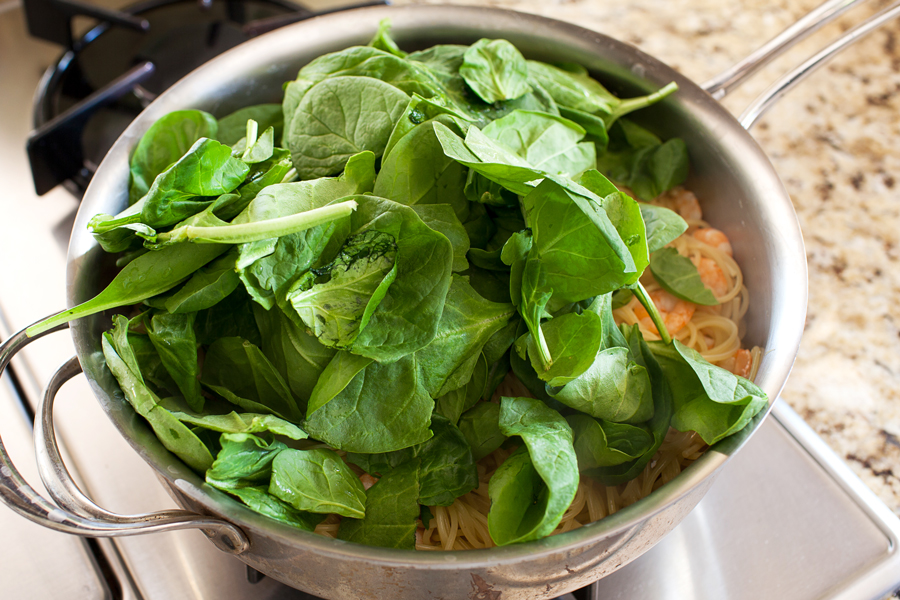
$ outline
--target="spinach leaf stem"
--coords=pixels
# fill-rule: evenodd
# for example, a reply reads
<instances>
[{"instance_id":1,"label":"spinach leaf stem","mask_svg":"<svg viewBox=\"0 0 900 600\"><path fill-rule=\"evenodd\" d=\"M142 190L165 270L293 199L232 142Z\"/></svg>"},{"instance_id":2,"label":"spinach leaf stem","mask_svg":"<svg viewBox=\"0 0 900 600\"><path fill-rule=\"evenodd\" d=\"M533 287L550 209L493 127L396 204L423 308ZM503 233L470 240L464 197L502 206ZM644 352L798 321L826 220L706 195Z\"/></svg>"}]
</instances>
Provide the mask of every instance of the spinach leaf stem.
<instances>
[{"instance_id":1,"label":"spinach leaf stem","mask_svg":"<svg viewBox=\"0 0 900 600\"><path fill-rule=\"evenodd\" d=\"M670 344L672 340L662 317L643 285L638 281L632 289L640 302L644 306L657 329L660 335L661 340L666 344Z\"/></svg>"}]
</instances>

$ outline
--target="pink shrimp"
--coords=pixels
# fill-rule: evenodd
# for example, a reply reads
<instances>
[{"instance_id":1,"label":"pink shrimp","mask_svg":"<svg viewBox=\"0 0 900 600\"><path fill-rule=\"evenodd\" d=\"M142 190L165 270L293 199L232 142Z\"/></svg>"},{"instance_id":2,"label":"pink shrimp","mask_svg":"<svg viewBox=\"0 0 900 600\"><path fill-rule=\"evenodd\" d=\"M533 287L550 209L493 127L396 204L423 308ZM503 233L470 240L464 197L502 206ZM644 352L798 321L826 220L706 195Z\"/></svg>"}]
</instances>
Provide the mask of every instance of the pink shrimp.
<instances>
[{"instance_id":1,"label":"pink shrimp","mask_svg":"<svg viewBox=\"0 0 900 600\"><path fill-rule=\"evenodd\" d=\"M725 274L715 261L705 257L701 257L696 265L700 278L704 285L710 289L717 298L724 296L729 292L729 281Z\"/></svg>"},{"instance_id":2,"label":"pink shrimp","mask_svg":"<svg viewBox=\"0 0 900 600\"><path fill-rule=\"evenodd\" d=\"M674 334L688 323L692 317L696 308L694 304L677 298L663 290L654 290L650 296L662 317L667 330L670 334ZM633 309L641 325L648 331L658 334L658 330L646 310L635 298L631 301L636 304Z\"/></svg>"},{"instance_id":3,"label":"pink shrimp","mask_svg":"<svg viewBox=\"0 0 900 600\"><path fill-rule=\"evenodd\" d=\"M752 357L750 351L745 349L739 349L734 356L720 362L719 366L737 375L745 378L749 377L752 364Z\"/></svg>"},{"instance_id":4,"label":"pink shrimp","mask_svg":"<svg viewBox=\"0 0 900 600\"><path fill-rule=\"evenodd\" d=\"M697 240L712 247L717 249L731 257L733 256L733 251L729 240L725 234L719 230L711 227L702 227L695 230L691 235Z\"/></svg>"},{"instance_id":5,"label":"pink shrimp","mask_svg":"<svg viewBox=\"0 0 900 600\"><path fill-rule=\"evenodd\" d=\"M662 194L654 200L654 204L668 208L676 212L683 218L687 220L702 220L702 212L697 197L691 192L681 187L677 187Z\"/></svg>"}]
</instances>

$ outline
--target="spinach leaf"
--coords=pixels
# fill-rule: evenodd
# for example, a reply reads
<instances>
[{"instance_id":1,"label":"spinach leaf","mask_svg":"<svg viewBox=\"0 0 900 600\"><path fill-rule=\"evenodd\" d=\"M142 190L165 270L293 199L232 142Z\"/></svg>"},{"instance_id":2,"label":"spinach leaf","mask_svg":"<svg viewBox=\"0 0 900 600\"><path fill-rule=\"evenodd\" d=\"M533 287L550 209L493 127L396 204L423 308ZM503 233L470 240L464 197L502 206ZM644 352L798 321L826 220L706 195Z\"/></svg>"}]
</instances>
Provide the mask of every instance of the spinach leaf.
<instances>
[{"instance_id":1,"label":"spinach leaf","mask_svg":"<svg viewBox=\"0 0 900 600\"><path fill-rule=\"evenodd\" d=\"M161 360L188 404L194 411L203 411L204 399L200 392L198 354L198 345L194 331L195 313L181 314L172 314L164 312L157 312L149 319L144 320L150 340L157 351Z\"/></svg>"},{"instance_id":2,"label":"spinach leaf","mask_svg":"<svg viewBox=\"0 0 900 600\"><path fill-rule=\"evenodd\" d=\"M262 163L271 159L274 153L274 127L267 127L260 136L259 133L259 124L255 121L251 119L247 123L247 135L236 143L232 149L232 155L240 158L240 160L248 165Z\"/></svg>"},{"instance_id":3,"label":"spinach leaf","mask_svg":"<svg viewBox=\"0 0 900 600\"><path fill-rule=\"evenodd\" d=\"M526 196L523 202L527 216L527 222L532 231L534 256L539 258L547 279L547 287L553 290L553 300L549 310L553 312L565 305L609 292L634 282L641 273L631 253L631 246L642 247L643 238L636 233L624 242L604 209L589 199L572 193L554 181L546 180Z\"/></svg>"},{"instance_id":4,"label":"spinach leaf","mask_svg":"<svg viewBox=\"0 0 900 600\"><path fill-rule=\"evenodd\" d=\"M628 248L638 276L643 273L649 263L649 254L646 236L646 229L639 203L625 194L618 191L612 183L597 171L592 169L585 172L578 178L578 183L586 189L595 194L594 205L598 203L614 227L620 238ZM637 280L636 276L631 283Z\"/></svg>"},{"instance_id":5,"label":"spinach leaf","mask_svg":"<svg viewBox=\"0 0 900 600\"><path fill-rule=\"evenodd\" d=\"M478 487L478 474L472 454L466 439L457 427L447 419L439 415L433 415L431 424L434 432L433 437L421 444L402 450L381 454L348 454L347 459L363 468L367 472L384 476L397 469L416 469L419 486L418 503L427 506L449 506L459 497Z\"/></svg>"},{"instance_id":6,"label":"spinach leaf","mask_svg":"<svg viewBox=\"0 0 900 600\"><path fill-rule=\"evenodd\" d=\"M609 114L614 106L618 103L619 99L612 95L598 82L589 77L586 73L575 73L544 63L536 61L527 61L527 68L530 79L543 87L553 98L556 103L560 106L578 110L587 113Z\"/></svg>"},{"instance_id":7,"label":"spinach leaf","mask_svg":"<svg viewBox=\"0 0 900 600\"><path fill-rule=\"evenodd\" d=\"M263 484L268 484L272 471L272 462L278 453L288 448L285 444L276 440L268 441L260 437L246 433L225 433L220 436L221 449L206 473L206 482L218 489L226 490Z\"/></svg>"},{"instance_id":8,"label":"spinach leaf","mask_svg":"<svg viewBox=\"0 0 900 600\"><path fill-rule=\"evenodd\" d=\"M380 304L375 309L367 326L361 330L349 349L353 352L380 361L392 361L424 347L430 343L435 336L449 286L453 259L453 248L446 237L427 226L411 208L383 199L367 196L356 196L359 207L351 218L351 234L378 231L392 235L397 243L396 263L397 275Z\"/></svg>"},{"instance_id":9,"label":"spinach leaf","mask_svg":"<svg viewBox=\"0 0 900 600\"><path fill-rule=\"evenodd\" d=\"M165 396L169 394L179 394L177 385L163 364L159 354L147 335L142 335L129 331L128 342L141 374L142 380L159 396ZM135 319L143 321L143 314Z\"/></svg>"},{"instance_id":10,"label":"spinach leaf","mask_svg":"<svg viewBox=\"0 0 900 600\"><path fill-rule=\"evenodd\" d=\"M384 364L373 362L350 378L349 383L323 406L310 414L305 422L305 428L311 437L323 441L337 449L360 453L390 452L421 443L432 436L429 426L434 404L421 382L419 367L413 355L408 355L392 363Z\"/></svg>"},{"instance_id":11,"label":"spinach leaf","mask_svg":"<svg viewBox=\"0 0 900 600\"><path fill-rule=\"evenodd\" d=\"M342 171L349 157L362 151L371 151L379 158L383 152L393 128L409 102L409 96L392 85L370 77L337 77L324 80L310 88L298 105L285 141L300 179L334 175Z\"/></svg>"},{"instance_id":12,"label":"spinach leaf","mask_svg":"<svg viewBox=\"0 0 900 600\"><path fill-rule=\"evenodd\" d=\"M415 548L415 533L417 526L416 520L420 513L418 498L419 493L418 470L411 467L392 470L372 486L366 493L365 517L359 520L347 518L342 520L338 532L339 539L362 544L411 550Z\"/></svg>"},{"instance_id":13,"label":"spinach leaf","mask_svg":"<svg viewBox=\"0 0 900 600\"><path fill-rule=\"evenodd\" d=\"M720 304L712 291L704 285L696 266L688 258L683 256L674 248L663 248L651 254L650 269L655 279L663 289L676 297L696 304L712 306Z\"/></svg>"},{"instance_id":14,"label":"spinach leaf","mask_svg":"<svg viewBox=\"0 0 900 600\"><path fill-rule=\"evenodd\" d=\"M596 161L595 146L590 142L581 142L586 130L565 118L538 112L516 110L500 119L494 121L483 129L484 135L497 141L513 151L535 169L554 174L572 177L594 167Z\"/></svg>"},{"instance_id":15,"label":"spinach leaf","mask_svg":"<svg viewBox=\"0 0 900 600\"><path fill-rule=\"evenodd\" d=\"M280 374L257 346L240 338L231 337L215 340L206 352L201 379L201 383L232 403L250 412L270 413L297 423L303 418L303 413Z\"/></svg>"},{"instance_id":16,"label":"spinach leaf","mask_svg":"<svg viewBox=\"0 0 900 600\"><path fill-rule=\"evenodd\" d=\"M580 376L591 367L601 344L602 323L599 315L592 312L584 312L583 314L571 313L552 319L540 325L541 331L552 359L549 365L545 366L537 350L533 337L528 337L528 353L533 368L540 378L554 387L566 385Z\"/></svg>"},{"instance_id":17,"label":"spinach leaf","mask_svg":"<svg viewBox=\"0 0 900 600\"><path fill-rule=\"evenodd\" d=\"M492 502L488 518L488 526L492 539L500 546L537 539L548 535L555 529L575 495L579 482L578 465L573 443L572 430L561 416L537 399L503 397L501 401L499 424L502 433L509 436L520 436L525 445L516 451L497 470L489 483L489 492Z\"/></svg>"},{"instance_id":18,"label":"spinach leaf","mask_svg":"<svg viewBox=\"0 0 900 600\"><path fill-rule=\"evenodd\" d=\"M462 415L459 422L459 429L470 446L473 458L476 462L495 451L506 441L507 437L501 432L499 427L500 405L490 402L480 402Z\"/></svg>"},{"instance_id":19,"label":"spinach leaf","mask_svg":"<svg viewBox=\"0 0 900 600\"><path fill-rule=\"evenodd\" d=\"M114 328L112 332L104 332L102 338L102 346L105 359L110 370L119 383L125 397L139 415L146 419L164 447L170 451L196 471L203 472L212 464L213 458L209 450L195 434L164 408L159 405L159 398L147 387L142 378L127 338L128 322L123 316L117 315L114 319Z\"/></svg>"},{"instance_id":20,"label":"spinach leaf","mask_svg":"<svg viewBox=\"0 0 900 600\"><path fill-rule=\"evenodd\" d=\"M198 342L204 346L208 346L221 337L239 337L247 340L257 346L263 346L259 328L254 318L253 303L249 296L244 289L238 288L222 301L209 308L198 312L194 324L195 334Z\"/></svg>"},{"instance_id":21,"label":"spinach leaf","mask_svg":"<svg viewBox=\"0 0 900 600\"><path fill-rule=\"evenodd\" d=\"M468 234L451 207L444 204L430 204L426 205L416 205L412 207L416 213L429 228L442 234L450 240L453 250L453 257L452 270L455 272L468 270L469 264L466 258L470 244Z\"/></svg>"},{"instance_id":22,"label":"spinach leaf","mask_svg":"<svg viewBox=\"0 0 900 600\"><path fill-rule=\"evenodd\" d=\"M689 161L686 145L680 138L674 138L663 143L658 137L630 121L622 119L610 131L609 151L597 157L597 168L611 179L628 187L634 191L638 198L649 202L660 194L684 182L687 177L689 169Z\"/></svg>"},{"instance_id":23,"label":"spinach leaf","mask_svg":"<svg viewBox=\"0 0 900 600\"><path fill-rule=\"evenodd\" d=\"M261 130L265 131L270 127L274 128L274 140L281 140L283 132L283 116L280 104L259 104L240 109L218 120L218 135L205 137L214 137L223 144L232 146L238 142L246 135L247 121L251 119L257 122Z\"/></svg>"},{"instance_id":24,"label":"spinach leaf","mask_svg":"<svg viewBox=\"0 0 900 600\"><path fill-rule=\"evenodd\" d=\"M466 174L463 166L445 155L434 131L434 123L438 122L456 128L456 116L449 108L414 95L406 110L395 126L387 145L381 168L375 182L374 195L387 198L405 205L432 205L444 203L450 204L461 220L467 217L469 208L464 192Z\"/></svg>"},{"instance_id":25,"label":"spinach leaf","mask_svg":"<svg viewBox=\"0 0 900 600\"><path fill-rule=\"evenodd\" d=\"M236 265L238 273L247 290L256 301L268 309L280 302L286 310L288 306L284 297L288 289L311 267L326 263L334 258L349 233L349 220L324 225L279 238L244 244L239 247L239 258ZM324 206L335 200L370 191L375 178L374 155L366 152L351 156L341 177L272 185L262 190L234 221L238 222L257 222L297 214Z\"/></svg>"},{"instance_id":26,"label":"spinach leaf","mask_svg":"<svg viewBox=\"0 0 900 600\"><path fill-rule=\"evenodd\" d=\"M769 403L765 393L753 383L709 363L697 352L674 340L670 346L657 342L651 342L649 346L659 362L672 389L674 408L671 425L681 431L696 431L706 443L710 445L742 429L759 412Z\"/></svg>"},{"instance_id":27,"label":"spinach leaf","mask_svg":"<svg viewBox=\"0 0 900 600\"><path fill-rule=\"evenodd\" d=\"M304 328L297 326L280 308L275 307L268 311L254 303L253 314L261 335L260 348L285 380L295 398L309 399L323 372L336 353L335 349L324 346Z\"/></svg>"},{"instance_id":28,"label":"spinach leaf","mask_svg":"<svg viewBox=\"0 0 900 600\"><path fill-rule=\"evenodd\" d=\"M108 286L96 296L74 307L52 316L28 328L27 333L32 336L48 330L63 323L110 309L135 304L167 291L188 277L195 271L228 250L229 246L222 244L207 244L203 245L174 245L141 255L130 262L119 272Z\"/></svg>"},{"instance_id":29,"label":"spinach leaf","mask_svg":"<svg viewBox=\"0 0 900 600\"><path fill-rule=\"evenodd\" d=\"M337 514L345 517L362 518L365 514L366 493L360 481L352 470L333 450L323 449L300 450L286 449L276 455L273 461L269 493L301 511L325 514Z\"/></svg>"},{"instance_id":30,"label":"spinach leaf","mask_svg":"<svg viewBox=\"0 0 900 600\"><path fill-rule=\"evenodd\" d=\"M435 400L435 413L446 418L456 426L462 414L477 403L486 394L490 370L484 352L480 352L470 379L462 386L446 393Z\"/></svg>"},{"instance_id":31,"label":"spinach leaf","mask_svg":"<svg viewBox=\"0 0 900 600\"><path fill-rule=\"evenodd\" d=\"M602 118L587 112L573 108L562 106L558 109L561 116L579 125L585 130L587 135L586 140L592 142L595 146L598 153L605 151L609 142L609 138L606 124Z\"/></svg>"},{"instance_id":32,"label":"spinach leaf","mask_svg":"<svg viewBox=\"0 0 900 600\"><path fill-rule=\"evenodd\" d=\"M203 138L216 139L218 127L216 119L211 115L202 111L192 110L183 110L169 113L155 122L141 138L134 150L130 162L129 206L133 204L146 195L157 176L182 157L194 143Z\"/></svg>"},{"instance_id":33,"label":"spinach leaf","mask_svg":"<svg viewBox=\"0 0 900 600\"><path fill-rule=\"evenodd\" d=\"M290 422L270 414L228 412L207 410L201 414L193 411L183 403L183 399L175 397L169 397L161 400L160 404L169 411L181 422L213 431L229 434L249 434L266 432L287 437L296 440L307 439L307 434L301 428Z\"/></svg>"},{"instance_id":34,"label":"spinach leaf","mask_svg":"<svg viewBox=\"0 0 900 600\"><path fill-rule=\"evenodd\" d=\"M620 328L626 345L630 347L636 363L647 369L650 379L654 406L653 417L644 424L649 430L653 438L653 444L638 458L618 465L593 469L589 473L606 485L617 485L635 478L651 460L663 442L669 429L674 408L671 388L664 372L649 346L644 340L637 325L630 327L623 324Z\"/></svg>"},{"instance_id":35,"label":"spinach leaf","mask_svg":"<svg viewBox=\"0 0 900 600\"><path fill-rule=\"evenodd\" d=\"M376 231L368 231L348 238L334 262L317 269L312 269L298 279L287 293L287 298L296 313L323 345L339 348L350 347L360 332L364 330L376 308L383 299L397 275L396 261L397 245L392 235Z\"/></svg>"},{"instance_id":36,"label":"spinach leaf","mask_svg":"<svg viewBox=\"0 0 900 600\"><path fill-rule=\"evenodd\" d=\"M615 324L612 313L611 294L596 297L585 314L596 314L600 316L603 329L603 339L589 368L577 378L565 384L562 389L550 390L552 396L564 404L595 417L618 423L642 423L652 417L654 409L651 384L647 369L638 362L639 349L635 352Z\"/></svg>"},{"instance_id":37,"label":"spinach leaf","mask_svg":"<svg viewBox=\"0 0 900 600\"><path fill-rule=\"evenodd\" d=\"M326 365L314 386L310 395L310 399L307 409L307 416L311 415L331 400L347 387L357 374L374 362L371 358L364 357L344 351L338 351Z\"/></svg>"},{"instance_id":38,"label":"spinach leaf","mask_svg":"<svg viewBox=\"0 0 900 600\"><path fill-rule=\"evenodd\" d=\"M574 446L578 461L579 469L583 471L603 467L612 467L637 459L648 451L653 445L653 436L646 430L638 426L595 419L585 414L575 414L565 417L572 429L574 437Z\"/></svg>"},{"instance_id":39,"label":"spinach leaf","mask_svg":"<svg viewBox=\"0 0 900 600\"><path fill-rule=\"evenodd\" d=\"M370 41L369 46L389 53L402 58L406 57L407 53L401 50L390 36L390 21L387 19L382 19L379 24L378 30L374 38Z\"/></svg>"},{"instance_id":40,"label":"spinach leaf","mask_svg":"<svg viewBox=\"0 0 900 600\"><path fill-rule=\"evenodd\" d=\"M686 231L688 227L687 223L676 212L663 207L641 203L640 207L641 215L645 225L648 250L651 254L663 248L669 243L673 241Z\"/></svg>"},{"instance_id":41,"label":"spinach leaf","mask_svg":"<svg viewBox=\"0 0 900 600\"><path fill-rule=\"evenodd\" d=\"M505 327L515 313L515 308L510 304L493 303L481 297L464 278L454 276L451 282L435 337L430 344L416 353L416 357L422 371L422 380L425 388L433 398L437 398L466 384L470 379L483 348L493 334Z\"/></svg>"},{"instance_id":42,"label":"spinach leaf","mask_svg":"<svg viewBox=\"0 0 900 600\"><path fill-rule=\"evenodd\" d=\"M608 128L621 116L656 103L678 90L677 85L673 82L648 95L627 99L620 99L608 92L600 83L593 79L583 70L571 71L535 61L527 61L528 72L531 79L544 87L558 105L601 116Z\"/></svg>"},{"instance_id":43,"label":"spinach leaf","mask_svg":"<svg viewBox=\"0 0 900 600\"><path fill-rule=\"evenodd\" d=\"M214 306L234 292L240 284L240 280L234 269L237 258L237 253L234 249L196 271L187 282L165 301L165 307L168 312L175 314L194 313Z\"/></svg>"},{"instance_id":44,"label":"spinach leaf","mask_svg":"<svg viewBox=\"0 0 900 600\"><path fill-rule=\"evenodd\" d=\"M528 70L524 57L510 42L501 39L495 40L481 39L469 47L464 54L462 64L459 69L459 73L472 90L484 101L490 103L517 98L531 91L531 87L528 83Z\"/></svg>"},{"instance_id":45,"label":"spinach leaf","mask_svg":"<svg viewBox=\"0 0 900 600\"><path fill-rule=\"evenodd\" d=\"M285 139L290 138L297 108L309 90L316 84L326 79L353 76L374 78L393 86L409 95L416 94L428 98L439 95L442 90L441 83L430 70L412 60L405 60L388 52L371 47L361 47L357 46L321 56L308 64L301 69L296 80L288 84L285 89L285 96L282 104L285 124Z\"/></svg>"},{"instance_id":46,"label":"spinach leaf","mask_svg":"<svg viewBox=\"0 0 900 600\"><path fill-rule=\"evenodd\" d=\"M140 219L144 224L157 228L175 224L199 212L212 202L207 198L231 192L243 182L250 169L243 161L231 156L231 148L211 139L203 138L194 143L188 151L155 179L144 199Z\"/></svg>"},{"instance_id":47,"label":"spinach leaf","mask_svg":"<svg viewBox=\"0 0 900 600\"><path fill-rule=\"evenodd\" d=\"M265 487L249 487L231 488L222 490L238 498L253 511L286 524L296 527L305 531L314 531L317 525L323 520L322 516L296 510L288 504L270 494Z\"/></svg>"}]
</instances>

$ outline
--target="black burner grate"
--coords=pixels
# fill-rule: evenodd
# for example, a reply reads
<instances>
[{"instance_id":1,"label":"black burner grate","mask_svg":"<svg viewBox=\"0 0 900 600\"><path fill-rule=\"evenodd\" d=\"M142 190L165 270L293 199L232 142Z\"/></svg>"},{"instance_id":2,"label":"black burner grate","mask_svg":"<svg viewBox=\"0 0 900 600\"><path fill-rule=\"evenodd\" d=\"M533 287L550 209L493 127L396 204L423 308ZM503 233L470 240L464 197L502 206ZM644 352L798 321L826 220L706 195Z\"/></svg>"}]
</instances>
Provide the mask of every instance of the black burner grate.
<instances>
[{"instance_id":1,"label":"black burner grate","mask_svg":"<svg viewBox=\"0 0 900 600\"><path fill-rule=\"evenodd\" d=\"M130 122L159 94L201 64L272 26L315 16L313 12L286 0L155 0L126 8L120 13L110 13L110 21L101 23L79 40L71 42L71 47L47 73L35 98L35 130L27 142L36 192L42 195L62 182L76 195L81 196L98 164ZM73 3L64 3L59 0L25 0L30 30L35 34L61 42L66 36ZM61 11L53 17L45 5L52 5ZM29 3L40 3L40 11L28 10ZM363 4L386 4L381 1Z\"/></svg>"}]
</instances>

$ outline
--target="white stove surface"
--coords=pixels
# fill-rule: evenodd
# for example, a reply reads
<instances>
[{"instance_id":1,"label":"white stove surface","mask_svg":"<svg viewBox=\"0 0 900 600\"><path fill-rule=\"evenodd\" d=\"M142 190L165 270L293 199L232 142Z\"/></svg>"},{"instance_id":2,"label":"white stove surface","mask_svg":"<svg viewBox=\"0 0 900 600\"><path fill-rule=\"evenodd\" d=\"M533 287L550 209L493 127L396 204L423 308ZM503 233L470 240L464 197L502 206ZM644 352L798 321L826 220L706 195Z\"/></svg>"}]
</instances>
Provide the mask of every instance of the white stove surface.
<instances>
[{"instance_id":1,"label":"white stove surface","mask_svg":"<svg viewBox=\"0 0 900 600\"><path fill-rule=\"evenodd\" d=\"M685 598L718 599L766 598L800 600L816 598L877 599L900 587L900 522L784 403L779 403L768 421L721 475L710 493L681 525L649 553L593 586L592 598L649 599ZM4 183L0 212L0 338L65 307L65 251L78 201L61 187L40 198L34 195L24 147L31 123L31 98L44 70L60 55L57 47L27 38L21 11L15 3L0 4L0 178ZM24 561L0 560L0 598L118 598L152 600L218 598L222 600L311 598L266 578L252 584L241 561L218 552L200 532L190 531L100 541L92 546L54 533L45 541L37 527L27 523L22 538L36 541L19 552L34 554ZM125 513L158 510L175 506L152 471L121 438L101 410L84 378L77 378L62 389L55 418L67 458L87 493L104 508ZM52 372L75 352L67 333L58 333L27 348L13 364L27 401L32 404ZM28 461L27 425L8 385L0 386L0 430L18 461ZM0 530L8 533L21 518L0 506ZM55 564L38 555L49 546L65 549ZM67 573L79 573L84 582L76 590L65 587ZM96 557L109 565L104 572Z\"/></svg>"}]
</instances>

